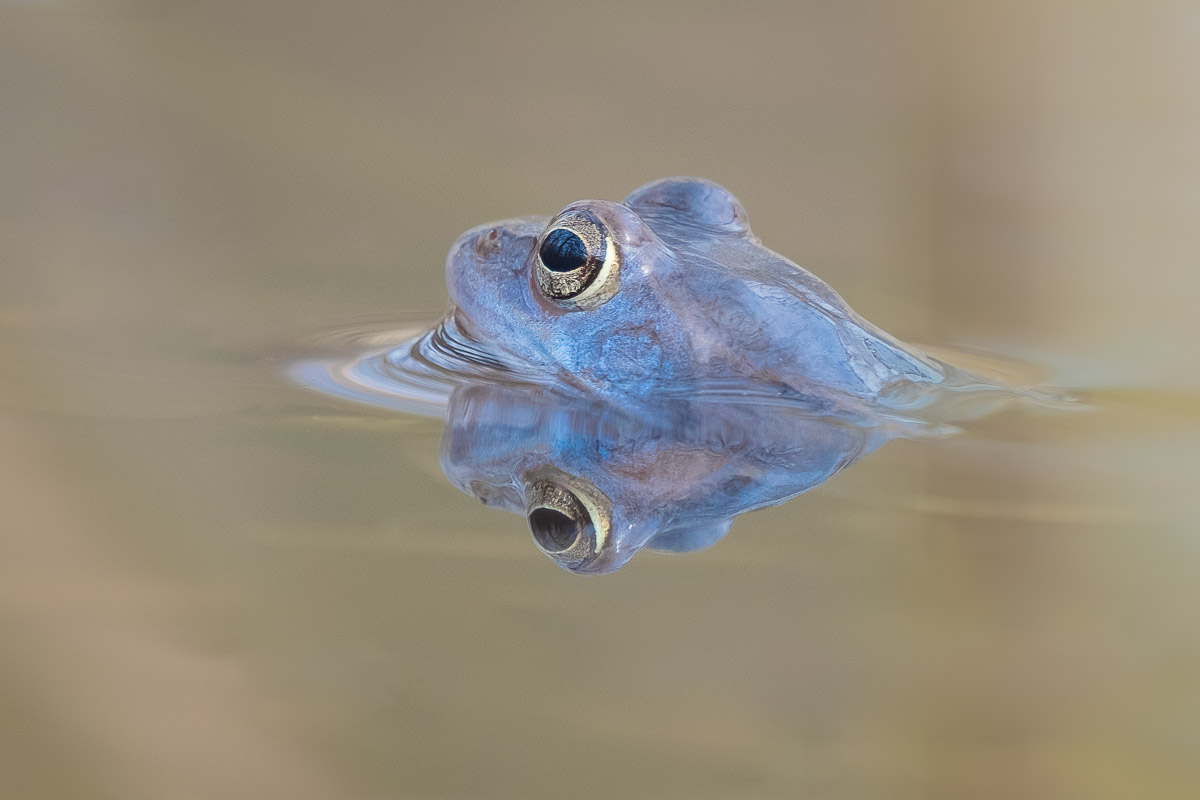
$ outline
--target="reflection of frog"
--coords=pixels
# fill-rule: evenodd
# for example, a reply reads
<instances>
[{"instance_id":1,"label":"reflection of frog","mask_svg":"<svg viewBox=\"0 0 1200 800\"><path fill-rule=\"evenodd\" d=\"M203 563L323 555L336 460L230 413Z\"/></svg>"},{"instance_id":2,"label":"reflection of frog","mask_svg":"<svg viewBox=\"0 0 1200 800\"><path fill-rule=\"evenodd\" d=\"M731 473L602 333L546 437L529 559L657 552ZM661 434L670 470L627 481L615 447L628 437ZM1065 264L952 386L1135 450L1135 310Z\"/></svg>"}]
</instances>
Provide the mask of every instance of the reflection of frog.
<instances>
[{"instance_id":1,"label":"reflection of frog","mask_svg":"<svg viewBox=\"0 0 1200 800\"><path fill-rule=\"evenodd\" d=\"M806 396L840 405L854 400L912 409L944 398L947 391L1001 388L905 346L859 317L823 281L764 247L751 232L743 206L723 188L701 179L677 178L650 183L620 202L582 201L571 204L552 219L524 218L479 227L461 236L452 249L447 262L447 282L454 307L441 328L463 350L473 350L477 364L493 364L611 398L642 397L664 391L690 393L702 388L724 392Z\"/></svg>"},{"instance_id":2,"label":"reflection of frog","mask_svg":"<svg viewBox=\"0 0 1200 800\"><path fill-rule=\"evenodd\" d=\"M776 403L743 404L713 400L675 398L638 405L637 413L580 398L572 401L542 391L481 382L459 386L451 396L442 448L442 468L449 479L463 491L493 505L526 515L536 545L561 567L577 573L608 573L620 567L643 547L681 552L711 545L727 532L734 516L751 509L778 503L816 486L896 434L880 426L862 426Z\"/></svg>"}]
</instances>

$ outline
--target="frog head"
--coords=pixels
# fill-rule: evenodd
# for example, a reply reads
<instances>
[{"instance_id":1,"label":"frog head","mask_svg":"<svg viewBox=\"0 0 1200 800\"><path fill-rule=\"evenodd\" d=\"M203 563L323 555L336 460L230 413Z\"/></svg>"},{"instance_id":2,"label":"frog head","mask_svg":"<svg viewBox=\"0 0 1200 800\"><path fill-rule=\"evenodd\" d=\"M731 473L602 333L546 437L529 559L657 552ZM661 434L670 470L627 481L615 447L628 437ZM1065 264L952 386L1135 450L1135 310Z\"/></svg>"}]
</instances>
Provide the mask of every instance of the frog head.
<instances>
[{"instance_id":1,"label":"frog head","mask_svg":"<svg viewBox=\"0 0 1200 800\"><path fill-rule=\"evenodd\" d=\"M529 364L610 395L617 386L624 394L644 393L667 382L685 381L700 376L723 336L697 306L694 298L719 298L731 273L692 257L698 244L717 238L751 238L744 210L734 197L716 184L698 179L678 178L649 183L618 203L590 199L572 203L550 218L522 218L480 226L459 237L447 259L447 282L460 328L469 336Z\"/></svg>"}]
</instances>

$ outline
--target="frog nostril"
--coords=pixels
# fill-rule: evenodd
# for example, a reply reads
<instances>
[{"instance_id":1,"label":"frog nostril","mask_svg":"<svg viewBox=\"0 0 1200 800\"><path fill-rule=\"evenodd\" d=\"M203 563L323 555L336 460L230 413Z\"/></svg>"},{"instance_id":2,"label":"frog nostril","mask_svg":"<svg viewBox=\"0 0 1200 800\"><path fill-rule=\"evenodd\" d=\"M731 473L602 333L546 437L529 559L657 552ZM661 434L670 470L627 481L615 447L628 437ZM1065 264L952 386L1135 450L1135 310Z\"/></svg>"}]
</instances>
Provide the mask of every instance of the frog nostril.
<instances>
[{"instance_id":1,"label":"frog nostril","mask_svg":"<svg viewBox=\"0 0 1200 800\"><path fill-rule=\"evenodd\" d=\"M498 228L492 228L485 234L476 238L475 243L475 251L479 256L484 257L494 255L499 249L501 245L501 234Z\"/></svg>"},{"instance_id":2,"label":"frog nostril","mask_svg":"<svg viewBox=\"0 0 1200 800\"><path fill-rule=\"evenodd\" d=\"M574 233L563 228L559 228L550 232L545 238L539 251L543 264L550 270L556 272L568 272L579 268L586 264L588 257L586 245L581 238Z\"/></svg>"}]
</instances>

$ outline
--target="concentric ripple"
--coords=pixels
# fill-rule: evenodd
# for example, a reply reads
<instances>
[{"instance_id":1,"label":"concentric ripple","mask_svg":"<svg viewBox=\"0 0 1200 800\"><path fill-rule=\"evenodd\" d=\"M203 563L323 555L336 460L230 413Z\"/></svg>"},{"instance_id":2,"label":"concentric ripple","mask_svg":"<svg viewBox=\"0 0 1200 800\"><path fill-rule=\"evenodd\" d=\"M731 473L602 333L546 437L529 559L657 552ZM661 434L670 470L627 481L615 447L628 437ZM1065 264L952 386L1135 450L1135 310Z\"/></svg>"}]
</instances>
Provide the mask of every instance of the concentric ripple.
<instances>
[{"instance_id":1,"label":"concentric ripple","mask_svg":"<svg viewBox=\"0 0 1200 800\"><path fill-rule=\"evenodd\" d=\"M370 329L342 330L326 338L326 344L336 344L336 350L358 350L345 358L309 359L296 363L291 370L291 377L303 386L345 399L379 408L437 417L443 416L451 393L456 386L473 381L520 386L544 383L545 378L484 348L462 330L453 312L432 328L421 332L411 329L401 331Z\"/></svg>"}]
</instances>

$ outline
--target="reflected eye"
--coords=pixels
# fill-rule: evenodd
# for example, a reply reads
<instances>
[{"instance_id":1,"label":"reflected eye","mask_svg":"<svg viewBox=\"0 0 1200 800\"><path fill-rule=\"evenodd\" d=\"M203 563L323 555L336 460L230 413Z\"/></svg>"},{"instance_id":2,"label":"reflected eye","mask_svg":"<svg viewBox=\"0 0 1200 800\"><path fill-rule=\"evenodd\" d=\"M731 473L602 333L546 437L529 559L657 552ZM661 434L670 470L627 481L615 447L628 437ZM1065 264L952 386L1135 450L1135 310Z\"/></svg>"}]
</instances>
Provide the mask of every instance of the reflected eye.
<instances>
[{"instance_id":1,"label":"reflected eye","mask_svg":"<svg viewBox=\"0 0 1200 800\"><path fill-rule=\"evenodd\" d=\"M587 211L573 210L562 214L553 221L541 238L536 251L535 274L538 287L547 298L568 309L592 309L606 302L616 294L620 280L620 261L614 242L601 221Z\"/></svg>"},{"instance_id":2,"label":"reflected eye","mask_svg":"<svg viewBox=\"0 0 1200 800\"><path fill-rule=\"evenodd\" d=\"M529 476L526 489L527 505L527 517L533 539L540 550L561 566L571 571L584 571L605 553L609 543L611 523L608 499L588 482L568 475L551 467L546 467Z\"/></svg>"},{"instance_id":3,"label":"reflected eye","mask_svg":"<svg viewBox=\"0 0 1200 800\"><path fill-rule=\"evenodd\" d=\"M594 539L594 527L586 511L572 495L565 493L561 498L543 497L542 502L554 503L560 507L536 507L529 512L528 519L534 539L542 550L556 554L560 554L568 551L580 542L581 537L586 540Z\"/></svg>"}]
</instances>

